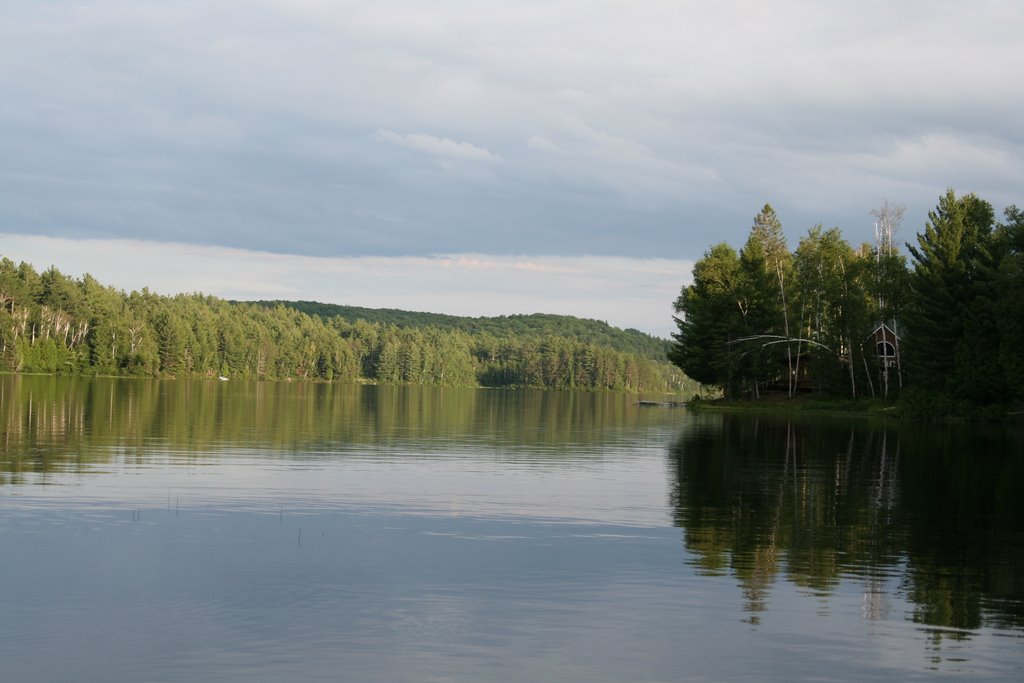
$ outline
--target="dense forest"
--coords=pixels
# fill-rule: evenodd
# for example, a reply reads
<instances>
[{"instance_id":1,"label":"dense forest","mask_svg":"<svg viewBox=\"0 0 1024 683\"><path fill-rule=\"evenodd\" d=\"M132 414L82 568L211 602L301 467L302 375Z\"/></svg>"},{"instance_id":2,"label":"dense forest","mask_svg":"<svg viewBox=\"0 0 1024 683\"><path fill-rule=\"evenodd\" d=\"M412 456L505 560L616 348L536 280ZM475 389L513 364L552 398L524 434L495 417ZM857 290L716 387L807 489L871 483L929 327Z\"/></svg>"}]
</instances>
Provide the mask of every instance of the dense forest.
<instances>
[{"instance_id":1,"label":"dense forest","mask_svg":"<svg viewBox=\"0 0 1024 683\"><path fill-rule=\"evenodd\" d=\"M418 326L314 315L282 305L271 306L233 302L199 294L160 296L145 289L128 293L101 284L89 274L75 280L53 267L39 274L31 265L0 259L0 371L107 375L321 380L326 381L431 384L453 386L514 386L571 389L693 393L697 386L666 360L655 360L648 355L616 349L575 334L556 334L556 325L539 334L469 332L453 326Z\"/></svg>"},{"instance_id":2,"label":"dense forest","mask_svg":"<svg viewBox=\"0 0 1024 683\"><path fill-rule=\"evenodd\" d=\"M759 398L769 393L791 396L805 391L842 396L896 398L908 409L951 414L977 407L1012 408L1024 400L1024 212L1011 205L1000 224L990 203L972 194L958 196L950 189L930 213L923 232L907 245L911 263L899 250L895 236L904 211L887 203L875 211L875 243L853 248L836 228L812 227L791 252L778 217L769 204L756 216L747 241L739 252L724 242L711 247L695 265L692 284L683 288L676 304L678 331L669 355L691 378L721 387L726 396Z\"/></svg>"},{"instance_id":3,"label":"dense forest","mask_svg":"<svg viewBox=\"0 0 1024 683\"><path fill-rule=\"evenodd\" d=\"M497 337L566 337L661 361L666 358L669 342L634 329L622 329L611 326L607 322L570 316L541 313L483 317L470 317L395 309L375 309L307 301L274 301L251 302L272 308L281 305L324 318L340 317L350 322L361 320L374 323L391 324L400 328L411 327L430 327L446 330L458 330L473 335L491 335Z\"/></svg>"}]
</instances>

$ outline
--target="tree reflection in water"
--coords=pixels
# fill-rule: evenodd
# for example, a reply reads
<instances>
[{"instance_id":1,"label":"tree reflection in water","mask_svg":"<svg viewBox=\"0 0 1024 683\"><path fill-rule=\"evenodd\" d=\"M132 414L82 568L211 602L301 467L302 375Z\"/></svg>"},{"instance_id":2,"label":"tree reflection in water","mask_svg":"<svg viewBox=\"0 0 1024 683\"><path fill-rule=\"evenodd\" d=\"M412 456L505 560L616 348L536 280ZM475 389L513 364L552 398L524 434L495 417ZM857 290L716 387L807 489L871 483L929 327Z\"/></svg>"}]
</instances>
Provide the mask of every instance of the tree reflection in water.
<instances>
[{"instance_id":1,"label":"tree reflection in water","mask_svg":"<svg viewBox=\"0 0 1024 683\"><path fill-rule=\"evenodd\" d=\"M670 451L674 473L671 497L676 524L685 530L685 546L700 573L735 576L743 592L748 621L756 624L769 605L769 593L780 576L821 599L833 595L842 579L862 583L864 618L882 621L890 616L892 596L900 595L910 601L913 621L936 628L937 637L963 638L982 626L1024 628L1024 458L1020 433L1015 430L926 425L899 425L831 420L798 420L760 416L702 415L690 421Z\"/></svg>"}]
</instances>

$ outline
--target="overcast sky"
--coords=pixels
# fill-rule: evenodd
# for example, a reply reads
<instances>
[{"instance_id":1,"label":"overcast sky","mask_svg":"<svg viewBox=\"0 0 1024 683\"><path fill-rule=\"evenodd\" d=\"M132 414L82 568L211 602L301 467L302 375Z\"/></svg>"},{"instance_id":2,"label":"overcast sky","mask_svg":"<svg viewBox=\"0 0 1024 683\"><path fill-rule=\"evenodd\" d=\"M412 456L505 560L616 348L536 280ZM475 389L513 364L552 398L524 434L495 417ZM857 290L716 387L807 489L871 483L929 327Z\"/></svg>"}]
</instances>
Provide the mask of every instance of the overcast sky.
<instances>
[{"instance_id":1,"label":"overcast sky","mask_svg":"<svg viewBox=\"0 0 1024 683\"><path fill-rule=\"evenodd\" d=\"M215 268L232 258L234 285L203 290L222 295L269 287L303 298L459 313L487 309L485 294L434 277L445 258L490 264L501 293L495 313L542 311L561 294L528 288L501 263L572 264L580 292L603 268L643 278L650 268L681 268L673 286L649 283L660 318L632 325L658 332L670 325L671 299L688 276L688 265L716 240L740 244L765 201L776 207L793 246L812 224L839 225L853 243L871 238L870 210L886 200L907 205L902 239L911 239L946 188L976 192L998 208L1024 203L1024 86L1024 5L1019 0L956 2L906 0L896 2L505 0L499 1L141 0L0 2L0 255L75 272L56 258L85 244L106 246L108 258L87 269L101 279L130 289L178 272L155 257L135 283L119 265L161 252L139 242L173 243ZM325 278L269 284L261 264L273 254L334 260ZM372 272L402 271L402 277L375 279L374 297L326 281L332 273L372 265ZM578 302L580 315L624 324L603 293ZM177 288L188 292L217 279L205 271ZM311 270L302 258L289 260L291 271Z\"/></svg>"}]
</instances>

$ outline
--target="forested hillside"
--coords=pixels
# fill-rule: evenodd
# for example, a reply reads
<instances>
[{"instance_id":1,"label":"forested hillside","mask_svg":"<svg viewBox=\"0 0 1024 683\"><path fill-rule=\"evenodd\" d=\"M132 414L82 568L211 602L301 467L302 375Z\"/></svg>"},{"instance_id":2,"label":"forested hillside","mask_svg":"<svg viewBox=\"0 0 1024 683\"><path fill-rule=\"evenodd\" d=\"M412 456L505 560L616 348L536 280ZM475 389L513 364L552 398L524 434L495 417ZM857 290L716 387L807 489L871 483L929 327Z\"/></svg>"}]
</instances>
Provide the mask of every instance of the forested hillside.
<instances>
[{"instance_id":1,"label":"forested hillside","mask_svg":"<svg viewBox=\"0 0 1024 683\"><path fill-rule=\"evenodd\" d=\"M924 412L956 414L974 407L1019 405L1024 399L1024 213L1011 205L999 224L992 205L972 194L958 196L951 189L941 199L922 230L907 246L911 260L910 268L895 237L903 210L886 205L876 212L875 243L853 248L836 228L812 227L791 252L775 212L768 204L755 219L747 241L739 252L725 242L713 246L694 266L692 284L683 288L676 304L678 329L670 357L695 380L720 386L727 395L757 398L767 392L780 393L816 392L841 396L904 397L904 404Z\"/></svg>"},{"instance_id":2,"label":"forested hillside","mask_svg":"<svg viewBox=\"0 0 1024 683\"><path fill-rule=\"evenodd\" d=\"M375 309L306 301L259 301L254 303L269 307L281 305L325 318L339 317L351 322L358 320L404 327L431 327L447 330L459 330L473 335L487 334L499 337L566 337L611 348L655 360L664 360L670 346L669 342L634 329L622 329L611 326L606 322L569 316L537 313L533 314L483 317L469 317L391 309Z\"/></svg>"},{"instance_id":3,"label":"forested hillside","mask_svg":"<svg viewBox=\"0 0 1024 683\"><path fill-rule=\"evenodd\" d=\"M694 392L697 386L670 363L618 350L580 337L540 334L520 336L433 326L417 327L313 315L289 307L236 303L200 294L161 296L145 290L126 293L101 284L94 277L71 278L52 268L38 274L31 265L0 259L0 371L117 375L275 379L305 379L474 386L518 386L566 389Z\"/></svg>"}]
</instances>

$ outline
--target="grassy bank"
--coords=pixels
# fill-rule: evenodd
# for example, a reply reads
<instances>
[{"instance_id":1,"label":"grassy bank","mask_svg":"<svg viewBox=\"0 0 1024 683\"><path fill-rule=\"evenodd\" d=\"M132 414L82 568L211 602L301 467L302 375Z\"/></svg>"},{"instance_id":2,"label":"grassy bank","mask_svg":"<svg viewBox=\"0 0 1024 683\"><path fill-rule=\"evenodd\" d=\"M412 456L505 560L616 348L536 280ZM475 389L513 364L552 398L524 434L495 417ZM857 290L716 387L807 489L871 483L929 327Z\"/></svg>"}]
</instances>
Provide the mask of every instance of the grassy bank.
<instances>
[{"instance_id":1,"label":"grassy bank","mask_svg":"<svg viewBox=\"0 0 1024 683\"><path fill-rule=\"evenodd\" d=\"M769 396L758 400L736 399L692 400L687 405L693 410L704 411L782 414L804 414L857 416L930 421L959 422L1024 423L1024 413L1019 406L994 405L990 406L974 406L941 398L910 393L897 401L868 398L855 399L815 396Z\"/></svg>"},{"instance_id":2,"label":"grassy bank","mask_svg":"<svg viewBox=\"0 0 1024 683\"><path fill-rule=\"evenodd\" d=\"M701 411L781 413L862 415L894 417L901 416L901 412L896 404L878 399L841 399L816 396L769 396L757 400L745 399L733 399L693 400L687 405L692 409Z\"/></svg>"}]
</instances>

